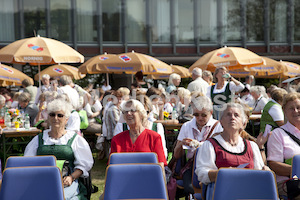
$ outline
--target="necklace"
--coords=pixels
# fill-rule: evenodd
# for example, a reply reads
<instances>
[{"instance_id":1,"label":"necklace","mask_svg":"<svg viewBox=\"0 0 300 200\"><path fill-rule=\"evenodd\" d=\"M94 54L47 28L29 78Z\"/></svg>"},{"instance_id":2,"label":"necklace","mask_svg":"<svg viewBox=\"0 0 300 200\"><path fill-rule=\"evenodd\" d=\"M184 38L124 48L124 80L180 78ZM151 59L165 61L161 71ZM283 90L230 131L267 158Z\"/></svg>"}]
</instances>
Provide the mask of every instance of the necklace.
<instances>
[{"instance_id":1,"label":"necklace","mask_svg":"<svg viewBox=\"0 0 300 200\"><path fill-rule=\"evenodd\" d=\"M228 143L232 146L237 146L238 142L233 143L226 141Z\"/></svg>"}]
</instances>

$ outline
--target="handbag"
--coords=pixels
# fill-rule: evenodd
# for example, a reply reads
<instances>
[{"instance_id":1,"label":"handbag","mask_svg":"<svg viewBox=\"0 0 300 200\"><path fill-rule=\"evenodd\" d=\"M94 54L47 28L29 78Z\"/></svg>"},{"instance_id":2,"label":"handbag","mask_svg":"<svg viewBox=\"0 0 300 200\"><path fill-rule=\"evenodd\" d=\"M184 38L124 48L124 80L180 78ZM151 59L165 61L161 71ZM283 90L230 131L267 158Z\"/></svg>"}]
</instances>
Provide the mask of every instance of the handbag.
<instances>
[{"instance_id":1,"label":"handbag","mask_svg":"<svg viewBox=\"0 0 300 200\"><path fill-rule=\"evenodd\" d=\"M283 187L286 183L287 191L284 190L284 186L283 189L287 194L288 196L288 199L294 199L300 195L300 180L297 178L291 178L284 182L283 185ZM284 130L299 146L300 144L300 140L295 136L289 132L282 128L280 129Z\"/></svg>"},{"instance_id":2,"label":"handbag","mask_svg":"<svg viewBox=\"0 0 300 200\"><path fill-rule=\"evenodd\" d=\"M289 200L293 200L294 199L300 195L300 180L298 179L290 178L292 179L289 179L283 183L282 188L283 186L283 191L287 193L288 197ZM284 185L286 184L287 191L285 191Z\"/></svg>"}]
</instances>

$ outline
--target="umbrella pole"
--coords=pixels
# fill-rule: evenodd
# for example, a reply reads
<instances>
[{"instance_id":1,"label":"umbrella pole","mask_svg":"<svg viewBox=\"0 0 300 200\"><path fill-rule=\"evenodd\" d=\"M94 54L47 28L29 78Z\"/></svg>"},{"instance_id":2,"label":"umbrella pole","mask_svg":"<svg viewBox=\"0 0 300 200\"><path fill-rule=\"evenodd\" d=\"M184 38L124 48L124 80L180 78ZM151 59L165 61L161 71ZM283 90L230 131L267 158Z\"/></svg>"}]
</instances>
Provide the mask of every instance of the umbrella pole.
<instances>
[{"instance_id":1,"label":"umbrella pole","mask_svg":"<svg viewBox=\"0 0 300 200\"><path fill-rule=\"evenodd\" d=\"M40 67L40 63L38 63L38 67L39 79L39 91L41 95L41 80Z\"/></svg>"},{"instance_id":2,"label":"umbrella pole","mask_svg":"<svg viewBox=\"0 0 300 200\"><path fill-rule=\"evenodd\" d=\"M109 76L107 72L106 75L106 79L107 85L111 85L109 83Z\"/></svg>"}]
</instances>

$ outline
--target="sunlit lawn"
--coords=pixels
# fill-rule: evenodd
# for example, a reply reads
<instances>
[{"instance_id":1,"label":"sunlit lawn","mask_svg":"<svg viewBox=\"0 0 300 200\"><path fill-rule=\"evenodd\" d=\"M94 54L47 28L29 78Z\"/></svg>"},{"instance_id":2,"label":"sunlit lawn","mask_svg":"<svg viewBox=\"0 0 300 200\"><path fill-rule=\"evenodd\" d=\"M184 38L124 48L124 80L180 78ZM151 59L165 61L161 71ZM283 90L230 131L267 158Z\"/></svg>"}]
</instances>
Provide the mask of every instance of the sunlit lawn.
<instances>
[{"instance_id":1,"label":"sunlit lawn","mask_svg":"<svg viewBox=\"0 0 300 200\"><path fill-rule=\"evenodd\" d=\"M107 165L107 159L102 160L98 160L95 155L94 158L95 158L94 160L95 162L91 172L92 182L92 184L96 185L98 187L99 191L96 193L92 194L91 199L92 200L98 200L100 196L103 192L105 183L105 172Z\"/></svg>"}]
</instances>

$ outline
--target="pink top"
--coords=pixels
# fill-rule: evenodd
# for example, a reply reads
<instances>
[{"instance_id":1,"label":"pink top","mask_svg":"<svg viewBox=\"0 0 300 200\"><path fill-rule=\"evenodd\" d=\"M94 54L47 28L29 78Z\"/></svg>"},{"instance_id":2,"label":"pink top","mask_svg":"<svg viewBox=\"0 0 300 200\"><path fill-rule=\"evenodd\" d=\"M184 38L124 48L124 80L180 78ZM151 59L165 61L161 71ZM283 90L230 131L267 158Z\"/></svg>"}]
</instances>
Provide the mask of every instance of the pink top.
<instances>
[{"instance_id":1,"label":"pink top","mask_svg":"<svg viewBox=\"0 0 300 200\"><path fill-rule=\"evenodd\" d=\"M300 154L300 147L290 136L285 133L285 131L279 128L274 129L268 140L267 147L267 151L268 155L267 156L267 160L270 161L284 162L284 160L292 158L295 154ZM282 126L281 127L300 139L300 130L298 129L293 125L289 122L288 122ZM290 177L281 176L276 175L277 182L284 181L282 180L286 180Z\"/></svg>"},{"instance_id":2,"label":"pink top","mask_svg":"<svg viewBox=\"0 0 300 200\"><path fill-rule=\"evenodd\" d=\"M129 134L129 130L120 133L112 138L111 145L111 153L118 152L154 152L157 154L159 162L163 162L166 167L167 163L164 152L160 135L154 131L147 129L145 129L138 137L134 143L133 144Z\"/></svg>"}]
</instances>

